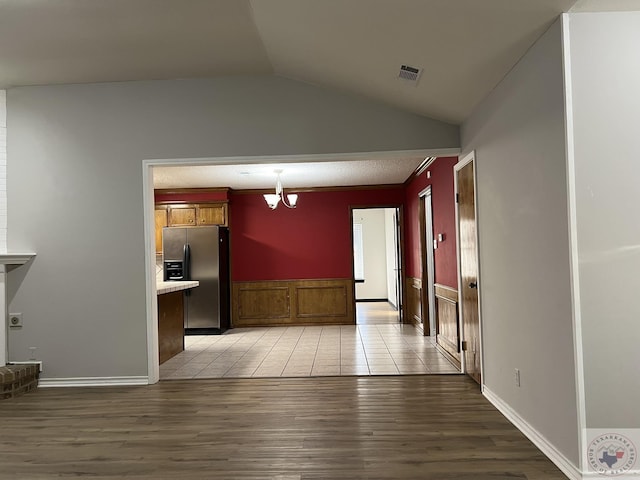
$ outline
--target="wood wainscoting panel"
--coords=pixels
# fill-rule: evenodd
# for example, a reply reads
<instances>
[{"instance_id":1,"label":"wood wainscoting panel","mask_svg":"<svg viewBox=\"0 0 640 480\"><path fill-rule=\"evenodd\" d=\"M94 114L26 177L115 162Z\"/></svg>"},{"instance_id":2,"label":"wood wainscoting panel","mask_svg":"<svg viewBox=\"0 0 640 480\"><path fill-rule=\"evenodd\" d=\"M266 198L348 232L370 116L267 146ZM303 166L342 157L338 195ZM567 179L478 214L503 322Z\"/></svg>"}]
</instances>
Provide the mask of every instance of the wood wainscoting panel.
<instances>
[{"instance_id":1,"label":"wood wainscoting panel","mask_svg":"<svg viewBox=\"0 0 640 480\"><path fill-rule=\"evenodd\" d=\"M460 364L460 353L459 346L460 342L458 314L458 292L453 288L435 283L437 336L436 338L437 344Z\"/></svg>"},{"instance_id":2,"label":"wood wainscoting panel","mask_svg":"<svg viewBox=\"0 0 640 480\"><path fill-rule=\"evenodd\" d=\"M276 319L284 324L290 322L291 315L290 302L290 289L289 282L242 282L233 284L232 301L233 322L234 326L254 326L271 324Z\"/></svg>"},{"instance_id":3,"label":"wood wainscoting panel","mask_svg":"<svg viewBox=\"0 0 640 480\"><path fill-rule=\"evenodd\" d=\"M232 326L237 327L291 325L355 324L355 316L353 295L354 284L352 279L324 279L320 280L286 280L254 282L232 282Z\"/></svg>"},{"instance_id":4,"label":"wood wainscoting panel","mask_svg":"<svg viewBox=\"0 0 640 480\"><path fill-rule=\"evenodd\" d=\"M407 277L406 282L406 289L405 289L407 296L406 302L407 308L405 318L405 323L416 324L422 324L422 283L421 279L411 277Z\"/></svg>"},{"instance_id":5,"label":"wood wainscoting panel","mask_svg":"<svg viewBox=\"0 0 640 480\"><path fill-rule=\"evenodd\" d=\"M352 294L353 290L351 280L307 280L295 282L294 287L295 309L294 313L295 323L301 324L305 323L322 324L351 324L354 316L353 307L354 303Z\"/></svg>"}]
</instances>

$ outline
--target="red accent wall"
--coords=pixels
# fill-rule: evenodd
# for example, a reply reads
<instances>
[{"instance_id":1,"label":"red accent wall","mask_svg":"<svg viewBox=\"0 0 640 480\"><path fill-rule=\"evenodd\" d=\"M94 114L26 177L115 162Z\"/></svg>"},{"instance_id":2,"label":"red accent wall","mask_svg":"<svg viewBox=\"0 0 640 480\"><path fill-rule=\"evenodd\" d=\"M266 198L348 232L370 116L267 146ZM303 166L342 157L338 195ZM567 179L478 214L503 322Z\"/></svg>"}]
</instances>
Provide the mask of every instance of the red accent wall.
<instances>
[{"instance_id":1,"label":"red accent wall","mask_svg":"<svg viewBox=\"0 0 640 480\"><path fill-rule=\"evenodd\" d=\"M203 202L226 201L229 199L228 191L214 191L212 192L200 192L178 193L154 193L154 199L156 203L161 202L175 202L196 203Z\"/></svg>"},{"instance_id":2,"label":"red accent wall","mask_svg":"<svg viewBox=\"0 0 640 480\"><path fill-rule=\"evenodd\" d=\"M232 281L252 281L298 279L352 278L350 207L379 206L401 206L404 199L403 187L387 189L326 191L299 193L297 209L289 209L281 205L275 211L269 209L262 195L256 194L230 193L230 222L232 273Z\"/></svg>"},{"instance_id":3,"label":"red accent wall","mask_svg":"<svg viewBox=\"0 0 640 480\"><path fill-rule=\"evenodd\" d=\"M456 232L455 223L454 173L452 168L458 161L458 157L440 157L428 169L431 173L431 178L427 180L425 172L411 182L407 187L405 193L405 249L406 275L410 277L421 278L422 274L420 242L419 195L429 184L432 188L432 199L434 238L440 233L445 234L445 240L438 244L438 249L434 250L435 266L435 282L444 285L457 288Z\"/></svg>"}]
</instances>

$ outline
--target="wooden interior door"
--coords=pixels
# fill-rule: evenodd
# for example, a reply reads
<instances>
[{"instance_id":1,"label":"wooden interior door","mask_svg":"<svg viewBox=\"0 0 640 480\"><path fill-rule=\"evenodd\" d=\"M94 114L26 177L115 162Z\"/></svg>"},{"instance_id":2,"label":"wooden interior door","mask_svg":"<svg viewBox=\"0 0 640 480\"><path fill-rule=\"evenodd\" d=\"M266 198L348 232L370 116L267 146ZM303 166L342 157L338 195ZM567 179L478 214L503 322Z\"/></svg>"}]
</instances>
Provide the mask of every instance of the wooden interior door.
<instances>
[{"instance_id":1,"label":"wooden interior door","mask_svg":"<svg viewBox=\"0 0 640 480\"><path fill-rule=\"evenodd\" d=\"M465 369L467 374L477 382L481 384L480 345L480 332L478 302L478 291L477 287L478 279L477 248L475 203L474 161L473 160L457 170L458 216L461 290L463 339L462 345L465 357Z\"/></svg>"}]
</instances>

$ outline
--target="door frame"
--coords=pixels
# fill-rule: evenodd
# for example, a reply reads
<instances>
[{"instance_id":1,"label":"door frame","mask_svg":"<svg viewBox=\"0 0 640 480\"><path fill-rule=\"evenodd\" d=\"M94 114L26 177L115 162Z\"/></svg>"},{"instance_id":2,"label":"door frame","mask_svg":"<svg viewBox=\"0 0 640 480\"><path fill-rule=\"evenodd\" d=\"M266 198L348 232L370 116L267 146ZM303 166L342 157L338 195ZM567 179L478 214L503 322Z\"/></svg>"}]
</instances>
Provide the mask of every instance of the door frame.
<instances>
[{"instance_id":1,"label":"door frame","mask_svg":"<svg viewBox=\"0 0 640 480\"><path fill-rule=\"evenodd\" d=\"M396 249L398 257L398 271L397 275L398 293L398 323L403 323L406 317L404 296L405 270L404 231L404 216L402 204L384 204L380 205L349 205L350 237L351 246L353 243L353 210L378 209L395 209L397 213L396 222L397 242ZM352 291L354 318L354 324L357 324L354 261L354 255L353 248L351 248L350 255L351 267Z\"/></svg>"},{"instance_id":2,"label":"door frame","mask_svg":"<svg viewBox=\"0 0 640 480\"><path fill-rule=\"evenodd\" d=\"M475 257L477 268L478 319L479 336L480 358L481 389L484 389L484 366L483 327L481 301L481 291L482 287L479 257L479 236L477 190L477 165L475 151L474 150L464 156L459 156L459 160L454 167L454 191L457 196L458 190L458 172L470 163L474 163L473 175L474 187L474 209L476 228L476 248ZM461 369L462 373L466 373L466 354L462 347L462 343L465 339L463 316L464 305L462 288L461 267L459 215L459 205L456 200L455 208L456 244L457 268L459 311L458 321L460 336Z\"/></svg>"},{"instance_id":3,"label":"door frame","mask_svg":"<svg viewBox=\"0 0 640 480\"><path fill-rule=\"evenodd\" d=\"M437 323L435 289L435 258L433 250L433 225L432 186L430 185L417 194L420 200L419 210L420 240L421 245L422 287L421 299L422 305L422 323L425 337L428 331L429 336L436 337L437 333ZM426 199L428 195L431 200L431 228L432 236L430 244L428 246L426 231L428 225L426 220L427 216ZM431 257L431 263L434 271L430 272L428 266L429 254ZM424 327L428 324L428 330ZM425 316L428 321L425 323ZM434 327L432 332L432 323Z\"/></svg>"},{"instance_id":4,"label":"door frame","mask_svg":"<svg viewBox=\"0 0 640 480\"><path fill-rule=\"evenodd\" d=\"M338 160L390 159L396 157L410 157L450 156L459 153L459 148L400 150L391 151L339 153L327 154L258 155L246 156L216 156L197 158L142 158L142 193L144 228L145 256L146 269L145 273L146 335L147 384L156 384L159 380L158 336L157 323L157 310L155 234L154 212L155 208L153 178L153 167L158 166L229 165L254 164L272 164L314 162L334 162ZM404 239L403 211L401 207L400 223L401 243ZM401 317L405 318L403 294ZM402 272L404 282L404 253L402 259ZM404 292L404 283L400 287ZM394 208L399 205L393 205L389 208Z\"/></svg>"}]
</instances>

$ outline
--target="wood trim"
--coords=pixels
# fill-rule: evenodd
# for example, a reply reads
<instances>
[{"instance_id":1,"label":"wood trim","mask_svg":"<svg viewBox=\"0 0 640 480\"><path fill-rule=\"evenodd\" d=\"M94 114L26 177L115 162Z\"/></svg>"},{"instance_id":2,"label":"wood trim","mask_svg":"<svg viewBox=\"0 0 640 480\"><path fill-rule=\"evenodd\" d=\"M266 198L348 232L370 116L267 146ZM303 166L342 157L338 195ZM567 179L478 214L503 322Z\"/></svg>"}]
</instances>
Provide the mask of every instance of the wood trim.
<instances>
[{"instance_id":1,"label":"wood trim","mask_svg":"<svg viewBox=\"0 0 640 480\"><path fill-rule=\"evenodd\" d=\"M420 247L421 281L427 288L421 289L420 301L423 313L423 335L436 336L436 332L431 332L431 325L428 289L429 281L428 275L426 245L426 211L425 200L426 192L430 192L432 186L430 184L418 194L418 215L419 237ZM416 177L417 173L415 172L410 178Z\"/></svg>"},{"instance_id":2,"label":"wood trim","mask_svg":"<svg viewBox=\"0 0 640 480\"><path fill-rule=\"evenodd\" d=\"M398 287L399 289L397 303L401 323L414 323L410 318L409 311L407 306L408 300L408 278L406 274L405 249L404 212L404 204L393 204L361 205L349 205L349 221L351 226L353 226L353 211L356 209L379 208L391 208L396 209L398 226L399 262L398 267L400 270ZM351 275L355 277L353 250L351 252ZM353 245L353 228L350 228L350 245ZM355 281L353 284L352 298L355 298Z\"/></svg>"},{"instance_id":3,"label":"wood trim","mask_svg":"<svg viewBox=\"0 0 640 480\"><path fill-rule=\"evenodd\" d=\"M218 187L214 188L208 187L202 187L200 188L178 188L158 189L154 189L154 194L158 194L162 195L169 194L187 194L210 193L227 193L231 191L231 189L227 187ZM204 202L198 202L201 203L206 203Z\"/></svg>"},{"instance_id":4,"label":"wood trim","mask_svg":"<svg viewBox=\"0 0 640 480\"><path fill-rule=\"evenodd\" d=\"M237 327L293 325L304 325L355 324L355 306L353 298L354 283L353 279L321 279L317 280L281 280L254 282L232 282L232 326Z\"/></svg>"},{"instance_id":5,"label":"wood trim","mask_svg":"<svg viewBox=\"0 0 640 480\"><path fill-rule=\"evenodd\" d=\"M303 193L326 192L374 190L385 189L398 189L403 188L403 184L379 184L377 185L365 185L343 186L311 187L305 187L297 188L284 186L285 193ZM231 190L233 195L258 194L274 193L275 183L273 188L259 189ZM370 208L394 208L398 206L388 207L375 205ZM356 208L368 208L359 206Z\"/></svg>"},{"instance_id":6,"label":"wood trim","mask_svg":"<svg viewBox=\"0 0 640 480\"><path fill-rule=\"evenodd\" d=\"M256 321L266 319L288 319L291 315L291 311L289 299L289 285L284 286L274 285L269 282L256 282L249 286L239 286L235 297L237 301L237 315L238 321Z\"/></svg>"},{"instance_id":7,"label":"wood trim","mask_svg":"<svg viewBox=\"0 0 640 480\"><path fill-rule=\"evenodd\" d=\"M437 327L436 344L450 356L459 367L461 361L460 354L460 336L459 319L458 296L457 290L451 287L440 284L435 284L436 308L436 323Z\"/></svg>"},{"instance_id":8,"label":"wood trim","mask_svg":"<svg viewBox=\"0 0 640 480\"><path fill-rule=\"evenodd\" d=\"M450 351L449 349L456 351L458 347L458 345L452 342L444 336L441 334L438 338L438 344L439 342L444 349L448 352ZM459 363L459 357L457 360L458 360Z\"/></svg>"},{"instance_id":9,"label":"wood trim","mask_svg":"<svg viewBox=\"0 0 640 480\"><path fill-rule=\"evenodd\" d=\"M436 283L434 286L435 288L435 293L436 297L453 303L458 303L458 291L454 288Z\"/></svg>"},{"instance_id":10,"label":"wood trim","mask_svg":"<svg viewBox=\"0 0 640 480\"><path fill-rule=\"evenodd\" d=\"M413 277L407 277L405 285L406 285L406 312L405 323L420 325L422 324L422 283L421 279Z\"/></svg>"},{"instance_id":11,"label":"wood trim","mask_svg":"<svg viewBox=\"0 0 640 480\"><path fill-rule=\"evenodd\" d=\"M459 369L461 368L461 364L460 359L450 354L450 352L437 343L436 344L436 349L449 361L455 366Z\"/></svg>"},{"instance_id":12,"label":"wood trim","mask_svg":"<svg viewBox=\"0 0 640 480\"><path fill-rule=\"evenodd\" d=\"M406 323L407 312L406 305L406 289L402 287L406 286L406 263L405 238L406 240L405 231L405 222L404 205L400 205L398 208L398 216L397 220L399 224L398 230L399 232L399 237L398 239L400 252L399 267L401 270L399 285L400 289L398 301L401 322Z\"/></svg>"},{"instance_id":13,"label":"wood trim","mask_svg":"<svg viewBox=\"0 0 640 480\"><path fill-rule=\"evenodd\" d=\"M173 205L177 205L181 207L190 205L194 205L193 206L202 204L203 205L228 204L230 200L226 199L219 200L213 200L199 201L195 202L192 200L167 200L159 201L155 202L156 209L165 209Z\"/></svg>"},{"instance_id":14,"label":"wood trim","mask_svg":"<svg viewBox=\"0 0 640 480\"><path fill-rule=\"evenodd\" d=\"M328 322L330 318L342 318L346 317L348 310L347 300L348 296L347 289L350 285L345 282L340 282L330 281L323 284L303 282L293 285L295 304L295 311L296 319L304 321L311 319L321 319Z\"/></svg>"}]
</instances>

